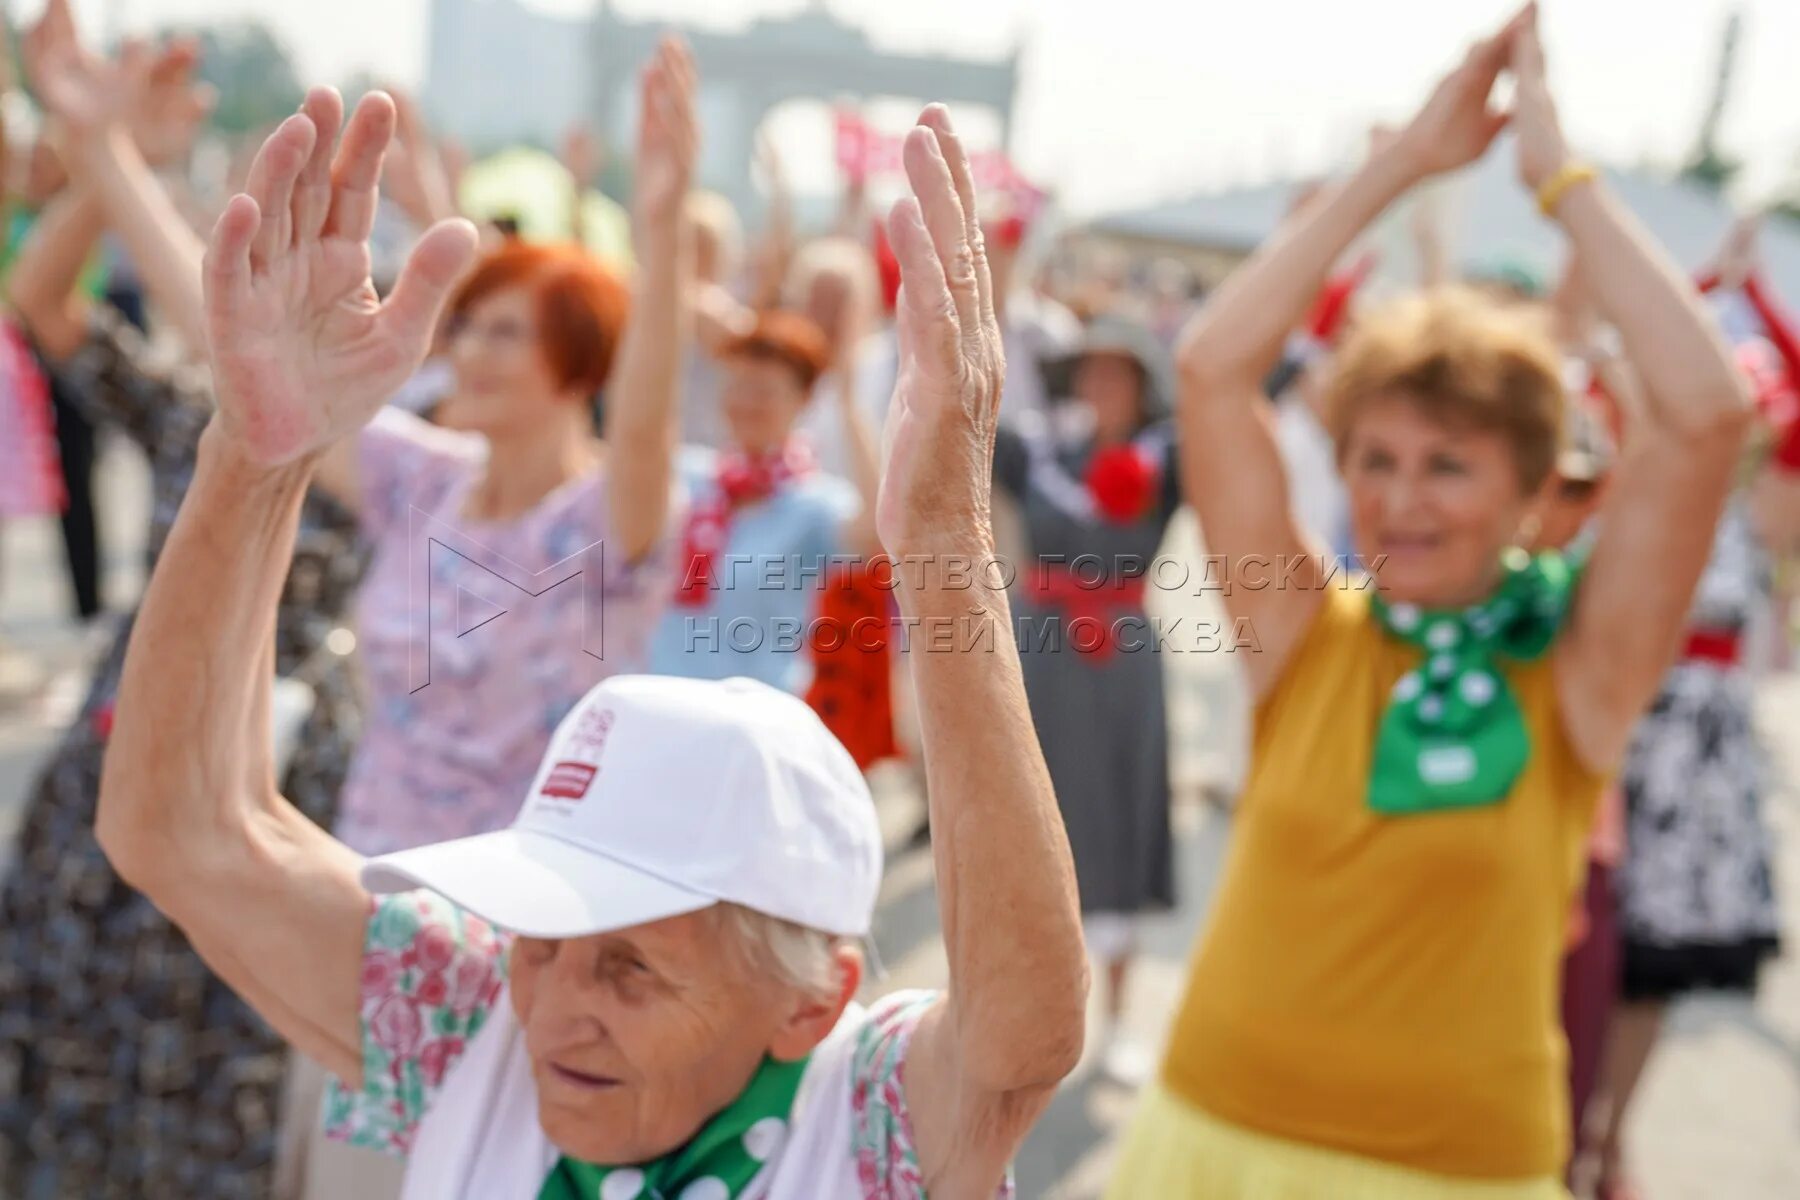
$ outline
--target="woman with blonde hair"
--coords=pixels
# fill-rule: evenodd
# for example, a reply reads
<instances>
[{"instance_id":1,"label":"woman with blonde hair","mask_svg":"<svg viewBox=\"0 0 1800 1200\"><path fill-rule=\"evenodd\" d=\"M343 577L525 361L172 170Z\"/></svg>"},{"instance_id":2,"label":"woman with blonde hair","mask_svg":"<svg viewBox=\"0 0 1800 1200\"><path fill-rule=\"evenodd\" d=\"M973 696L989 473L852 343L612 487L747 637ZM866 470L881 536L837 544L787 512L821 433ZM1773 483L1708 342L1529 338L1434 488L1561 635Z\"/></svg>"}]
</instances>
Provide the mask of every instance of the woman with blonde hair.
<instances>
[{"instance_id":1,"label":"woman with blonde hair","mask_svg":"<svg viewBox=\"0 0 1800 1200\"><path fill-rule=\"evenodd\" d=\"M1226 865L1160 1074L1136 1118L1112 1196L1308 1200L1532 1200L1560 1196L1569 1136L1565 1047L1557 1019L1559 964L1593 810L1675 645L1742 445L1749 409L1729 357L1692 291L1590 168L1569 154L1545 79L1534 8L1528 7L1445 77L1409 125L1341 185L1299 214L1217 292L1182 339L1178 420L1186 494L1199 511L1208 547L1233 567L1227 610L1255 629L1258 650L1243 657L1255 701L1253 751ZM1515 544L1555 464L1563 398L1559 351L1530 315L1461 291L1429 292L1367 316L1343 346L1331 386L1331 422L1366 580L1335 574L1295 521L1259 387L1288 333L1341 254L1390 204L1419 183L1478 159L1506 124L1515 131L1520 178L1579 253L1599 307L1614 324L1644 386L1646 409L1621 457L1586 561L1528 555ZM1517 85L1511 114L1491 109L1488 96L1505 70Z\"/></svg>"}]
</instances>

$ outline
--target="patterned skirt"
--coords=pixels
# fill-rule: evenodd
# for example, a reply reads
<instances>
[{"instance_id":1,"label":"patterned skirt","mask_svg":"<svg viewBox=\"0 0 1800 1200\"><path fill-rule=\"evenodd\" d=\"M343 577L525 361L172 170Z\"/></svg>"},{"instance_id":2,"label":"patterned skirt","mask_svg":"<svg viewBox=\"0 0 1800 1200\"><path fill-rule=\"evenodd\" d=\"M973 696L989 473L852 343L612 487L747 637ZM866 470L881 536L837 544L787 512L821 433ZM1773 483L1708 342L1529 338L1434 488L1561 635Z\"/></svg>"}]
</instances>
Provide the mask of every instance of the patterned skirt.
<instances>
[{"instance_id":1,"label":"patterned skirt","mask_svg":"<svg viewBox=\"0 0 1800 1200\"><path fill-rule=\"evenodd\" d=\"M28 801L15 864L0 890L0 1200L155 1200L265 1200L269 1193L287 1051L281 1039L203 963L181 932L112 872L92 833L106 730L102 709L92 700L53 754ZM357 702L349 672L340 668L314 684L319 696L284 782L284 794L316 822L329 823L357 729ZM123 646L115 649L95 696L109 696Z\"/></svg>"},{"instance_id":2,"label":"patterned skirt","mask_svg":"<svg viewBox=\"0 0 1800 1200\"><path fill-rule=\"evenodd\" d=\"M1568 1190L1555 1178L1492 1181L1444 1176L1263 1135L1217 1119L1177 1097L1157 1082L1144 1091L1107 1194L1107 1200L1568 1200Z\"/></svg>"},{"instance_id":3,"label":"patterned skirt","mask_svg":"<svg viewBox=\"0 0 1800 1200\"><path fill-rule=\"evenodd\" d=\"M1780 928L1770 862L1770 834L1761 812L1769 771L1754 729L1751 683L1743 671L1699 661L1674 666L1650 712L1638 724L1621 778L1627 812L1625 853L1617 876L1623 946L1623 994L1630 999L1667 999L1696 990L1753 990L1761 965L1780 948Z\"/></svg>"}]
</instances>

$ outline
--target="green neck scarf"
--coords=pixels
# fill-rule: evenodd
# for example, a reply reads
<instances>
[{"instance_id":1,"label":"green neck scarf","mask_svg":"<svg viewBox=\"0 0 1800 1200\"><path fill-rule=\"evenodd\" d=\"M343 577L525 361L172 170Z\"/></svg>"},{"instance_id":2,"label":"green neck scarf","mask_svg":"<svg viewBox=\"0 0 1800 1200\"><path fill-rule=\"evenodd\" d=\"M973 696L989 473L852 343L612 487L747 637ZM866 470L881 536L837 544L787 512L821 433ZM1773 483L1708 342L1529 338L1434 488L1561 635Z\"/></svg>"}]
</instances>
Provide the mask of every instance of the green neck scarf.
<instances>
[{"instance_id":1,"label":"green neck scarf","mask_svg":"<svg viewBox=\"0 0 1800 1200\"><path fill-rule=\"evenodd\" d=\"M740 1096L708 1122L688 1143L659 1159L630 1166L604 1167L560 1156L537 1200L728 1200L739 1197L785 1143L788 1134L787 1123L808 1060L782 1063L767 1057Z\"/></svg>"},{"instance_id":2,"label":"green neck scarf","mask_svg":"<svg viewBox=\"0 0 1800 1200\"><path fill-rule=\"evenodd\" d=\"M1461 610L1425 610L1410 604L1389 604L1375 594L1371 612L1388 635L1424 651L1424 660L1398 680L1376 733L1367 803L1377 812L1394 815L1483 806L1503 800L1531 757L1530 737L1517 701L1498 660L1532 661L1547 652L1565 622L1581 564L1552 551L1534 557L1514 546L1502 558L1502 580L1486 602Z\"/></svg>"}]
</instances>

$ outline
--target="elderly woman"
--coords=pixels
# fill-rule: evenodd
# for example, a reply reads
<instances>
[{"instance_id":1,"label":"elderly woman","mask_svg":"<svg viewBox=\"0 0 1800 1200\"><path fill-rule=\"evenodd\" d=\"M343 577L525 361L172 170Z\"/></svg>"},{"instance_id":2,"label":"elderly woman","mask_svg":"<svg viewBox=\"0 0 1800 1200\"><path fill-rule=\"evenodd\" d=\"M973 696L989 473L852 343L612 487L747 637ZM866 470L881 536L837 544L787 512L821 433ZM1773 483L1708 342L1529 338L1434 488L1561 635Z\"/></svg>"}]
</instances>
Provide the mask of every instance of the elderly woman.
<instances>
[{"instance_id":1,"label":"elderly woman","mask_svg":"<svg viewBox=\"0 0 1800 1200\"><path fill-rule=\"evenodd\" d=\"M358 600L358 639L370 692L368 724L344 788L335 832L360 853L382 853L504 826L555 727L589 688L611 674L643 669L670 589L666 531L671 524L681 330L682 210L698 142L693 112L694 70L686 49L670 41L659 48L645 72L632 202L639 271L630 286L578 248L508 242L481 258L451 297L445 335L455 383L429 424L392 406L321 454L314 483L353 510L374 554ZM321 140L298 168L297 201L315 224L330 147ZM360 239L373 214L354 207L328 215L329 227ZM316 128L336 125L337 100L315 92L303 110ZM603 421L595 429L593 401L604 387ZM260 235L259 257L282 231ZM379 159L346 163L360 173Z\"/></svg>"},{"instance_id":2,"label":"elderly woman","mask_svg":"<svg viewBox=\"0 0 1800 1200\"><path fill-rule=\"evenodd\" d=\"M1241 568L1225 604L1254 627L1261 651L1243 657L1256 702L1252 759L1225 870L1156 1086L1137 1115L1113 1196L1307 1200L1522 1200L1560 1196L1569 1136L1565 1049L1557 1021L1558 968L1594 807L1674 649L1747 428L1748 406L1727 353L1691 291L1590 168L1570 158L1545 81L1534 10L1529 7L1443 80L1409 126L1319 204L1307 208L1218 291L1183 340L1179 413L1185 481L1211 549ZM1563 370L1554 342L1523 313L1465 292L1426 294L1365 318L1339 353L1329 405L1359 554L1376 572L1359 586L1333 576L1294 522L1259 387L1294 322L1354 237L1412 185L1475 160L1510 122L1524 183L1578 251L1598 308L1615 324L1645 389L1645 411L1619 461L1585 568L1514 546L1556 459ZM1489 92L1509 66L1515 85L1511 116L1489 109ZM1262 561L1281 563L1277 586L1244 586Z\"/></svg>"},{"instance_id":3,"label":"elderly woman","mask_svg":"<svg viewBox=\"0 0 1800 1200\"><path fill-rule=\"evenodd\" d=\"M183 927L209 961L287 1037L350 1085L336 1124L397 1149L415 1145L407 1194L413 1198L664 1197L981 1196L1003 1189L1009 1159L1081 1051L1085 977L1071 862L1024 698L1002 590L966 585L961 564L990 555L989 470L1003 367L967 157L942 107L930 107L904 146L913 192L889 218L906 274L907 358L897 392L878 517L882 539L901 560L900 600L936 652L916 656L951 985L942 996L897 996L868 1011L854 1004L879 874L879 839L855 768L800 702L754 682L616 678L591 691L560 726L512 829L367 862L294 812L272 784L266 728L270 621L301 498L323 448L358 429L417 361L475 238L465 222L440 224L423 238L386 303L374 301L359 240L308 218L319 195L294 186L298 167L336 131L297 114L265 143L257 193L230 203L208 249L208 310L221 416L205 434L198 474L148 592L130 650L98 819L99 838L122 873ZM368 211L374 174L350 167L379 159L391 110L375 95L352 117L327 188L332 208Z\"/></svg>"},{"instance_id":4,"label":"elderly woman","mask_svg":"<svg viewBox=\"0 0 1800 1200\"><path fill-rule=\"evenodd\" d=\"M92 834L100 781L127 645L123 631L101 654L77 713L44 761L21 811L16 860L0 884L0 1193L9 1197L182 1195L207 1200L247 1200L268 1196L285 1045L207 966L182 933L142 895L121 885ZM150 166L184 147L203 106L189 76L193 55L177 44L138 61L132 73L74 52L74 27L66 3L52 3L25 48L38 95L48 97L74 182L34 226L7 279L8 298L74 401L98 427L126 435L148 459L147 547L159 556L193 475L214 402L206 374L175 365L78 284L103 228L112 228L136 262L161 324L198 350L202 343L201 245L158 184ZM278 714L293 753L276 755L283 792L307 819L329 823L354 746L362 709L351 664L335 646L365 563L350 514L315 490L304 504L280 599L270 610Z\"/></svg>"},{"instance_id":5,"label":"elderly woman","mask_svg":"<svg viewBox=\"0 0 1800 1200\"><path fill-rule=\"evenodd\" d=\"M855 457L856 486L821 468L809 443L794 431L827 364L827 337L814 323L797 313L774 311L754 315L747 330L723 341L717 351L726 373L721 405L727 431L724 448L685 447L677 464L690 504L682 536L674 603L655 630L650 665L655 673L720 679L742 674L802 694L812 678L801 635L816 611L828 561L834 557L876 552L873 511L878 471L877 436L861 413L848 408L843 416Z\"/></svg>"},{"instance_id":6,"label":"elderly woman","mask_svg":"<svg viewBox=\"0 0 1800 1200\"><path fill-rule=\"evenodd\" d=\"M1121 1020L1141 915L1171 908L1174 900L1168 740L1160 643L1144 608L1151 565L1181 499L1172 425L1167 414L1166 355L1147 326L1115 313L1089 323L1078 353L1065 362L1072 420L1059 432L1040 414L1023 414L997 435L994 482L1017 508L1027 552L1018 573L1020 624L1027 632L1022 660L1027 693L1075 857L1087 945L1105 970L1102 1070L1118 1083L1140 1086L1155 1067L1152 1053L1123 1034Z\"/></svg>"}]
</instances>

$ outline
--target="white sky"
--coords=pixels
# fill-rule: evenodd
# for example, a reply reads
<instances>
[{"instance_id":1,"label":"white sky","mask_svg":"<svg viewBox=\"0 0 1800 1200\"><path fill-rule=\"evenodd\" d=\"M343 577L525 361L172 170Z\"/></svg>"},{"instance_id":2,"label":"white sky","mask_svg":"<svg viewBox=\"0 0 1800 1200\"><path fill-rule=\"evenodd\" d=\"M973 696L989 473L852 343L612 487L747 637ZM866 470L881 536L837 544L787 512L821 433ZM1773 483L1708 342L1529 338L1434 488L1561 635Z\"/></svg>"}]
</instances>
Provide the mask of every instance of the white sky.
<instances>
[{"instance_id":1,"label":"white sky","mask_svg":"<svg viewBox=\"0 0 1800 1200\"><path fill-rule=\"evenodd\" d=\"M1504 19L1514 0L904 0L828 0L828 10L869 30L876 44L902 50L987 58L1025 47L1014 147L1026 172L1054 186L1070 208L1081 212L1153 201L1208 187L1318 168L1345 155L1372 119L1401 117L1471 37ZM1764 194L1800 166L1800 3L1795 0L1547 0L1543 21L1553 80L1571 137L1589 153L1614 161L1676 162L1692 144L1711 83L1724 14L1735 7L1746 16L1735 87L1724 130L1725 147L1750 158L1749 196ZM428 0L74 0L84 25L136 31L162 23L257 15L274 27L297 57L306 82L339 83L361 67L407 85L423 76ZM804 7L804 0L619 0L614 7L628 16L729 27ZM524 0L535 9L577 15L592 11L595 0ZM42 0L11 0L16 15L34 14ZM797 162L789 167L802 187L812 172Z\"/></svg>"}]
</instances>

